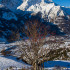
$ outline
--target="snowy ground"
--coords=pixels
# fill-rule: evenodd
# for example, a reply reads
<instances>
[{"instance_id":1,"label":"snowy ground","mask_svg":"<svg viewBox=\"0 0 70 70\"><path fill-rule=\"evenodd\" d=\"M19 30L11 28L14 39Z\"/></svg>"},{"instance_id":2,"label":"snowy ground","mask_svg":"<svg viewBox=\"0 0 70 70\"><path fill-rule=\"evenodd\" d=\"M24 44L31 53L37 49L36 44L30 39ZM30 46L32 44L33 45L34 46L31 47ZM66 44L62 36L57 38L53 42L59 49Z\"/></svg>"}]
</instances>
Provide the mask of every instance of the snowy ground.
<instances>
[{"instance_id":1,"label":"snowy ground","mask_svg":"<svg viewBox=\"0 0 70 70\"><path fill-rule=\"evenodd\" d=\"M11 66L14 67L20 68L24 68L25 67L26 68L31 66L26 64L20 60L16 60L16 58L14 57L6 57L0 56L0 70L3 70Z\"/></svg>"},{"instance_id":2,"label":"snowy ground","mask_svg":"<svg viewBox=\"0 0 70 70\"><path fill-rule=\"evenodd\" d=\"M5 69L11 66L19 68L26 68L31 67L31 66L25 63L20 60L19 61L16 57L12 56L6 56L6 57L2 55L1 54L1 53L0 54L0 70L7 70ZM0 43L0 52L2 51L1 50L9 48L6 46L11 46L11 44ZM12 47L14 45L12 42Z\"/></svg>"},{"instance_id":3,"label":"snowy ground","mask_svg":"<svg viewBox=\"0 0 70 70\"><path fill-rule=\"evenodd\" d=\"M11 66L19 68L23 68L23 67L27 68L31 66L27 64L26 64L20 60L21 61L15 59L17 58L14 57L6 57L0 56L0 70L4 70L9 67ZM45 69L49 69L50 70L54 67L56 66L61 67L68 68L70 70L70 61L48 61L50 62L46 62L44 63Z\"/></svg>"},{"instance_id":4,"label":"snowy ground","mask_svg":"<svg viewBox=\"0 0 70 70\"><path fill-rule=\"evenodd\" d=\"M20 60L17 60L16 57L10 56L8 56L6 57L0 54L0 70L4 70L9 67L12 66L20 68L25 67L26 68L31 67L31 66L25 63ZM70 65L70 61L64 61L60 60L62 61L59 60L58 61L54 61L44 62L44 65L45 69L49 68L47 69L51 70L53 67L58 66L66 68L69 68L69 70L70 70ZM1 45L0 43L0 52L4 47L7 48L9 48L6 46L16 45L14 43L10 44L6 44L2 43ZM17 44L17 43L16 42L16 44Z\"/></svg>"}]
</instances>

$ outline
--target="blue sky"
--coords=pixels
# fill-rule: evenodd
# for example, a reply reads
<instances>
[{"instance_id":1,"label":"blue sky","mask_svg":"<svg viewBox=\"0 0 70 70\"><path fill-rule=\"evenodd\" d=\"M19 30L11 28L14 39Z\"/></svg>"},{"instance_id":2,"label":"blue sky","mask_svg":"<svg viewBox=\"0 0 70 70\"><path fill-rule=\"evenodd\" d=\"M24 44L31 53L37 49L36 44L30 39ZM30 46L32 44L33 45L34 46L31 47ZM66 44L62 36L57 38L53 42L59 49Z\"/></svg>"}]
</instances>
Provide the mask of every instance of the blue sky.
<instances>
[{"instance_id":1,"label":"blue sky","mask_svg":"<svg viewBox=\"0 0 70 70\"><path fill-rule=\"evenodd\" d=\"M62 6L70 7L70 0L53 0L54 2Z\"/></svg>"}]
</instances>

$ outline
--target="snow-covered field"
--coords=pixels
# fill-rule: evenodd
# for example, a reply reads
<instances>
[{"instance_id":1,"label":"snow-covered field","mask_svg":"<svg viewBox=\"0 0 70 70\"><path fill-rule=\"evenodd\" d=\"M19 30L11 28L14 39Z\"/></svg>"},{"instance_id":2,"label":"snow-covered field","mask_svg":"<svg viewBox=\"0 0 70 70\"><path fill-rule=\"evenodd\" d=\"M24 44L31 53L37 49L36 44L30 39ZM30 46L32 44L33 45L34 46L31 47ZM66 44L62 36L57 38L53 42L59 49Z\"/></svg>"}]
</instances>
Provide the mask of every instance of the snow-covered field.
<instances>
[{"instance_id":1,"label":"snow-covered field","mask_svg":"<svg viewBox=\"0 0 70 70\"><path fill-rule=\"evenodd\" d=\"M6 56L6 57L2 55L0 55L0 70L4 70L9 67L11 66L19 68L22 68L24 67L27 68L32 66L25 63L20 60L17 60L16 57L12 56ZM68 68L70 70L70 61L66 61L59 60L55 61L51 61L45 62L44 63L45 70L47 69L52 70L54 66L55 67L59 67ZM16 45L14 43L10 44L2 44L4 43L0 44L0 52L4 47L8 48L6 46L12 45ZM16 42L16 44L17 44L17 43Z\"/></svg>"},{"instance_id":2,"label":"snow-covered field","mask_svg":"<svg viewBox=\"0 0 70 70\"><path fill-rule=\"evenodd\" d=\"M23 67L27 68L31 66L29 65L24 63L24 62L18 60L17 61L15 57L6 57L0 56L0 70L4 70L9 67L11 66L19 68L25 68ZM53 68L54 67L58 67L56 68L60 67L67 68L70 70L70 61L64 61L60 60L62 61L49 61L44 63L45 70L47 69L52 70Z\"/></svg>"},{"instance_id":3,"label":"snow-covered field","mask_svg":"<svg viewBox=\"0 0 70 70\"><path fill-rule=\"evenodd\" d=\"M31 67L31 66L25 63L20 60L19 61L16 57L12 56L5 56L1 55L1 52L0 55L0 70L4 70L11 66L14 67L20 68L24 68ZM11 44L8 44L3 43L1 44L0 42L0 53L1 51L1 50L9 48L6 46L10 46ZM13 44L12 42L12 46Z\"/></svg>"},{"instance_id":4,"label":"snow-covered field","mask_svg":"<svg viewBox=\"0 0 70 70\"><path fill-rule=\"evenodd\" d=\"M11 66L14 67L20 68L24 68L25 67L26 68L31 66L26 64L20 60L16 60L16 58L14 57L6 57L0 56L0 70L3 70Z\"/></svg>"}]
</instances>

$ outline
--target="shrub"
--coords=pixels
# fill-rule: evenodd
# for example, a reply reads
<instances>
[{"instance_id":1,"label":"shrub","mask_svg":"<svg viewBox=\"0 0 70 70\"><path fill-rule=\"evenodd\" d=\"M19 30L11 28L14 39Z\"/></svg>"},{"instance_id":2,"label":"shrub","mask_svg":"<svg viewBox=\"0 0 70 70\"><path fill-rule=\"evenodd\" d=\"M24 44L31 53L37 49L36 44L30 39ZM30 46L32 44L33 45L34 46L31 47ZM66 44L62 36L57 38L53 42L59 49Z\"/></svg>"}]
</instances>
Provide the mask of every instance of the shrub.
<instances>
[{"instance_id":1,"label":"shrub","mask_svg":"<svg viewBox=\"0 0 70 70\"><path fill-rule=\"evenodd\" d=\"M1 54L5 56L10 56L8 55L12 52L10 51L8 51L4 49L1 51Z\"/></svg>"}]
</instances>

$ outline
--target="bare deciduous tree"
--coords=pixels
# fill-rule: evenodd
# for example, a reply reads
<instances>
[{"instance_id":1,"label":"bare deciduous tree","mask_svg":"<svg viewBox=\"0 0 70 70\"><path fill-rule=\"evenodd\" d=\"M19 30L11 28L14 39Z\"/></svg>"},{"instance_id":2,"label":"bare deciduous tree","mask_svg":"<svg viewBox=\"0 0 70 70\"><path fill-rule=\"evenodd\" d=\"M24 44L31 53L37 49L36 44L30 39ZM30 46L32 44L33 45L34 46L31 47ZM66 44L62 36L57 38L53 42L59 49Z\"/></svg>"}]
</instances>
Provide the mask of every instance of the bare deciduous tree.
<instances>
[{"instance_id":1,"label":"bare deciduous tree","mask_svg":"<svg viewBox=\"0 0 70 70\"><path fill-rule=\"evenodd\" d=\"M39 68L40 64L44 62L44 60L48 61L49 60L53 60L53 59L58 57L57 54L56 55L54 54L59 52L60 51L56 51L55 53L56 48L58 48L62 42L58 40L56 40L56 37L54 40L50 40L46 41L47 32L47 28L46 25L41 22L37 20L30 20L26 22L25 25L25 30L26 28L25 33L27 35L28 39L26 39L20 46L19 44L20 50L22 53L21 58L24 58L22 59L29 63L33 65L34 69L35 70L41 70ZM50 47L45 48L47 47L43 47L46 42L47 44L50 43L49 45ZM60 50L59 48L58 50Z\"/></svg>"},{"instance_id":2,"label":"bare deciduous tree","mask_svg":"<svg viewBox=\"0 0 70 70\"><path fill-rule=\"evenodd\" d=\"M21 44L21 48L20 51L21 49L23 53L22 54L23 59L25 59L29 60L34 67L34 70L39 70L39 65L41 62L42 60L43 62L43 57L41 60L40 58L45 54L44 51L47 52L46 49L45 50L42 46L44 45L46 34L47 36L47 30L46 25L37 20L33 20L26 22L25 27L26 31L25 32L28 38L26 42L25 41L25 46L23 42L22 46ZM23 56L24 56L24 57L23 58Z\"/></svg>"}]
</instances>

